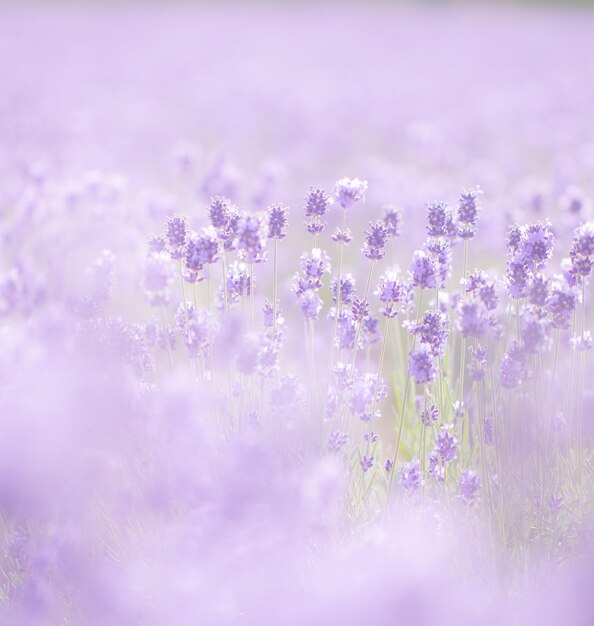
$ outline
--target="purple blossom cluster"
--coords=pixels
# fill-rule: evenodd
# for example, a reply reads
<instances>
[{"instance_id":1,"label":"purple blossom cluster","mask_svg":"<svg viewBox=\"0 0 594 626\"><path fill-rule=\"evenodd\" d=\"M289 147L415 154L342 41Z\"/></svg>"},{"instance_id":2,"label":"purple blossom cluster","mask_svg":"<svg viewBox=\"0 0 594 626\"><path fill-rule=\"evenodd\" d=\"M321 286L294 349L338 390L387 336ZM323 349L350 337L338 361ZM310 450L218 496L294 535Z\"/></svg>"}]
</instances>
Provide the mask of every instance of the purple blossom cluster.
<instances>
[{"instance_id":1,"label":"purple blossom cluster","mask_svg":"<svg viewBox=\"0 0 594 626\"><path fill-rule=\"evenodd\" d=\"M592 18L531 8L540 18L525 20L507 9L479 12L402 11L396 7L237 11L201 6L142 11L2 8L0 127L0 606L1 624L136 624L156 625L373 624L591 624L593 478L591 277L594 260L591 106ZM298 205L306 228L288 217ZM358 178L341 177L348 167Z\"/></svg>"}]
</instances>

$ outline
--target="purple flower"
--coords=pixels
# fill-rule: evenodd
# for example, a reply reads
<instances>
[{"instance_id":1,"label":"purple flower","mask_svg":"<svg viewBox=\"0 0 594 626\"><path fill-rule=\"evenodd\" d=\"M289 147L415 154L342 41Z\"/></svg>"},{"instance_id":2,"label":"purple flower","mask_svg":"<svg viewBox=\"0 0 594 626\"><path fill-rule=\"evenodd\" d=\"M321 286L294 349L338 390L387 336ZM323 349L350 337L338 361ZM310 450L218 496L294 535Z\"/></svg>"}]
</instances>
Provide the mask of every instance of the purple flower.
<instances>
[{"instance_id":1,"label":"purple flower","mask_svg":"<svg viewBox=\"0 0 594 626\"><path fill-rule=\"evenodd\" d=\"M542 307L546 306L547 301L549 297L549 290L552 282L543 274L536 274L532 279L532 281L528 290L528 299L530 303L536 306Z\"/></svg>"},{"instance_id":2,"label":"purple flower","mask_svg":"<svg viewBox=\"0 0 594 626\"><path fill-rule=\"evenodd\" d=\"M527 310L521 321L521 336L523 348L527 354L534 354L546 350L549 346L549 328L550 324L546 319L535 313L535 310Z\"/></svg>"},{"instance_id":3,"label":"purple flower","mask_svg":"<svg viewBox=\"0 0 594 626\"><path fill-rule=\"evenodd\" d=\"M387 395L387 389L383 379L377 379L377 374L367 373L360 376L355 376L352 382L349 393L348 402L349 408L352 414L365 422L375 418L379 417L380 413L376 406L374 414L371 414L374 404L376 405L384 399Z\"/></svg>"},{"instance_id":4,"label":"purple flower","mask_svg":"<svg viewBox=\"0 0 594 626\"><path fill-rule=\"evenodd\" d=\"M548 312L551 314L554 328L566 329L570 326L573 313L579 300L577 288L569 285L565 281L557 277L551 283L549 293L546 304Z\"/></svg>"},{"instance_id":5,"label":"purple flower","mask_svg":"<svg viewBox=\"0 0 594 626\"><path fill-rule=\"evenodd\" d=\"M509 349L504 355L500 367L500 382L502 387L509 388L515 388L522 384L525 374L526 355L521 345L514 341Z\"/></svg>"},{"instance_id":6,"label":"purple flower","mask_svg":"<svg viewBox=\"0 0 594 626\"><path fill-rule=\"evenodd\" d=\"M305 285L307 289L317 289L321 288L323 275L331 272L330 258L326 253L318 248L313 248L311 254L304 253L301 257L300 262L300 266L304 276L304 282L300 289Z\"/></svg>"},{"instance_id":7,"label":"purple flower","mask_svg":"<svg viewBox=\"0 0 594 626\"><path fill-rule=\"evenodd\" d=\"M317 235L323 231L327 223L319 218L323 217L334 200L320 187L311 187L306 197L305 213L309 221L306 221L305 224L309 233Z\"/></svg>"},{"instance_id":8,"label":"purple flower","mask_svg":"<svg viewBox=\"0 0 594 626\"><path fill-rule=\"evenodd\" d=\"M384 215L383 220L387 228L390 237L398 237L401 233L402 211L398 208L391 206L385 206L384 209Z\"/></svg>"},{"instance_id":9,"label":"purple flower","mask_svg":"<svg viewBox=\"0 0 594 626\"><path fill-rule=\"evenodd\" d=\"M365 195L368 185L367 181L361 180L357 178L351 179L345 177L337 181L335 187L335 197L339 204L345 209L349 208L358 202L365 202Z\"/></svg>"},{"instance_id":10,"label":"purple flower","mask_svg":"<svg viewBox=\"0 0 594 626\"><path fill-rule=\"evenodd\" d=\"M523 236L521 227L517 224L509 226L506 235L506 245L509 256L514 256L518 252L521 242Z\"/></svg>"},{"instance_id":11,"label":"purple flower","mask_svg":"<svg viewBox=\"0 0 594 626\"><path fill-rule=\"evenodd\" d=\"M587 222L578 227L574 232L572 243L572 247L575 251L576 254L586 257L590 257L594 256L594 222Z\"/></svg>"},{"instance_id":12,"label":"purple flower","mask_svg":"<svg viewBox=\"0 0 594 626\"><path fill-rule=\"evenodd\" d=\"M366 239L364 247L362 250L367 259L374 260L381 260L385 254L385 247L389 237L389 229L383 221L378 221L374 223L370 221L368 229L366 232Z\"/></svg>"},{"instance_id":13,"label":"purple flower","mask_svg":"<svg viewBox=\"0 0 594 626\"><path fill-rule=\"evenodd\" d=\"M423 384L432 382L434 380L437 370L434 357L429 346L422 344L419 350L409 352L409 359L408 363L409 369L409 375L412 376L417 384Z\"/></svg>"},{"instance_id":14,"label":"purple flower","mask_svg":"<svg viewBox=\"0 0 594 626\"><path fill-rule=\"evenodd\" d=\"M423 476L420 467L420 462L417 460L413 460L403 465L400 471L400 479L399 481L409 493L415 493L424 483Z\"/></svg>"},{"instance_id":15,"label":"purple flower","mask_svg":"<svg viewBox=\"0 0 594 626\"><path fill-rule=\"evenodd\" d=\"M365 317L369 315L369 311L370 305L368 300L361 299L357 297L354 297L351 309L352 316L355 321L362 321Z\"/></svg>"},{"instance_id":16,"label":"purple flower","mask_svg":"<svg viewBox=\"0 0 594 626\"><path fill-rule=\"evenodd\" d=\"M212 226L219 232L225 232L229 225L230 216L231 212L230 208L231 204L228 200L218 196L211 199L209 210L209 216Z\"/></svg>"},{"instance_id":17,"label":"purple flower","mask_svg":"<svg viewBox=\"0 0 594 626\"><path fill-rule=\"evenodd\" d=\"M178 307L176 313L176 321L177 327L184 340L190 358L197 358L206 353L218 329L218 325L214 317L204 307L196 308L188 301L185 306L181 304Z\"/></svg>"},{"instance_id":18,"label":"purple flower","mask_svg":"<svg viewBox=\"0 0 594 626\"><path fill-rule=\"evenodd\" d=\"M357 325L350 311L342 310L341 309L337 322L335 341L335 346L341 349L353 350L357 333ZM337 313L334 309L332 316L333 316ZM360 347L361 339L357 347L358 349Z\"/></svg>"},{"instance_id":19,"label":"purple flower","mask_svg":"<svg viewBox=\"0 0 594 626\"><path fill-rule=\"evenodd\" d=\"M331 237L332 240L340 245L347 245L351 242L352 238L350 229L347 228L343 230L337 227Z\"/></svg>"},{"instance_id":20,"label":"purple flower","mask_svg":"<svg viewBox=\"0 0 594 626\"><path fill-rule=\"evenodd\" d=\"M434 451L438 456L442 463L455 461L458 448L458 441L456 437L448 432L453 429L453 425L441 425L441 431L437 437Z\"/></svg>"},{"instance_id":21,"label":"purple flower","mask_svg":"<svg viewBox=\"0 0 594 626\"><path fill-rule=\"evenodd\" d=\"M410 304L412 294L410 285L403 280L397 270L387 270L380 277L375 293L379 297L380 301L386 304L386 307L380 309L380 313L389 318L396 316L401 311L407 308Z\"/></svg>"},{"instance_id":22,"label":"purple flower","mask_svg":"<svg viewBox=\"0 0 594 626\"><path fill-rule=\"evenodd\" d=\"M436 451L432 451L428 458L428 473L435 479L439 481L443 481L445 475L444 466L439 457Z\"/></svg>"},{"instance_id":23,"label":"purple flower","mask_svg":"<svg viewBox=\"0 0 594 626\"><path fill-rule=\"evenodd\" d=\"M348 442L349 439L348 434L336 431L335 431L330 434L327 447L329 452L335 453L339 452Z\"/></svg>"},{"instance_id":24,"label":"purple flower","mask_svg":"<svg viewBox=\"0 0 594 626\"><path fill-rule=\"evenodd\" d=\"M333 199L329 196L326 193L321 187L310 187L310 188L305 198L306 202L305 209L306 217L310 218L315 217L323 217L333 202Z\"/></svg>"},{"instance_id":25,"label":"purple flower","mask_svg":"<svg viewBox=\"0 0 594 626\"><path fill-rule=\"evenodd\" d=\"M389 473L392 471L393 467L393 462L391 459L387 459L385 463L385 470L388 474Z\"/></svg>"},{"instance_id":26,"label":"purple flower","mask_svg":"<svg viewBox=\"0 0 594 626\"><path fill-rule=\"evenodd\" d=\"M229 303L235 303L242 297L250 295L251 289L251 278L249 274L248 269L245 263L235 261L228 267L226 274L226 282L225 286L227 290L227 298Z\"/></svg>"},{"instance_id":27,"label":"purple flower","mask_svg":"<svg viewBox=\"0 0 594 626\"><path fill-rule=\"evenodd\" d=\"M260 215L251 215L246 213L240 218L237 228L237 240L236 245L240 253L242 259L248 264L262 262L265 258L265 250L267 238L266 220Z\"/></svg>"},{"instance_id":28,"label":"purple flower","mask_svg":"<svg viewBox=\"0 0 594 626\"><path fill-rule=\"evenodd\" d=\"M263 316L263 322L265 328L274 328L274 307L272 303L267 299L266 299L262 308ZM277 299L276 315L276 319L277 331L284 323L284 319L280 308Z\"/></svg>"},{"instance_id":29,"label":"purple flower","mask_svg":"<svg viewBox=\"0 0 594 626\"><path fill-rule=\"evenodd\" d=\"M474 471L466 468L462 473L458 483L459 492L459 497L463 500L465 504L470 505L474 504L479 501L479 493L481 486L478 474Z\"/></svg>"},{"instance_id":30,"label":"purple flower","mask_svg":"<svg viewBox=\"0 0 594 626\"><path fill-rule=\"evenodd\" d=\"M268 238L273 239L283 239L286 235L288 209L279 204L277 205L272 205L268 210Z\"/></svg>"},{"instance_id":31,"label":"purple flower","mask_svg":"<svg viewBox=\"0 0 594 626\"><path fill-rule=\"evenodd\" d=\"M460 197L457 211L458 231L458 235L463 239L467 239L471 238L475 235L480 209L479 196L482 192L479 187L463 191Z\"/></svg>"},{"instance_id":32,"label":"purple flower","mask_svg":"<svg viewBox=\"0 0 594 626\"><path fill-rule=\"evenodd\" d=\"M167 241L165 235L152 234L149 237L147 244L147 254L149 255L160 252L166 251Z\"/></svg>"},{"instance_id":33,"label":"purple flower","mask_svg":"<svg viewBox=\"0 0 594 626\"><path fill-rule=\"evenodd\" d=\"M431 405L431 407L427 410L422 411L420 416L421 422L425 427L430 427L438 421L439 417L439 409L435 405Z\"/></svg>"},{"instance_id":34,"label":"purple flower","mask_svg":"<svg viewBox=\"0 0 594 626\"><path fill-rule=\"evenodd\" d=\"M363 340L366 345L371 345L377 342L381 339L381 334L379 326L379 319L372 315L368 315L363 318L362 323L361 329L363 334Z\"/></svg>"},{"instance_id":35,"label":"purple flower","mask_svg":"<svg viewBox=\"0 0 594 626\"><path fill-rule=\"evenodd\" d=\"M451 274L452 266L452 261L451 244L449 240L442 238L428 238L425 244L427 250L433 259L437 266L440 288L445 288L447 280Z\"/></svg>"},{"instance_id":36,"label":"purple flower","mask_svg":"<svg viewBox=\"0 0 594 626\"><path fill-rule=\"evenodd\" d=\"M521 227L521 236L515 254L515 260L523 263L531 268L539 269L542 268L552 255L554 242L554 238L549 222L536 222Z\"/></svg>"},{"instance_id":37,"label":"purple flower","mask_svg":"<svg viewBox=\"0 0 594 626\"><path fill-rule=\"evenodd\" d=\"M352 274L349 273L340 275L340 298L342 304L349 304L352 302L356 286L356 281ZM336 277L332 279L330 286L332 294L332 302L336 304L338 300L338 296L337 292L338 288L338 279Z\"/></svg>"},{"instance_id":38,"label":"purple flower","mask_svg":"<svg viewBox=\"0 0 594 626\"><path fill-rule=\"evenodd\" d=\"M487 348L477 343L476 347L472 345L469 349L471 359L469 367L469 372L470 376L473 381L483 381L486 375L487 363L486 356Z\"/></svg>"},{"instance_id":39,"label":"purple flower","mask_svg":"<svg viewBox=\"0 0 594 626\"><path fill-rule=\"evenodd\" d=\"M524 298L528 295L528 291L531 279L531 273L529 267L524 261L513 259L508 262L506 274L507 290L511 298L516 299Z\"/></svg>"},{"instance_id":40,"label":"purple flower","mask_svg":"<svg viewBox=\"0 0 594 626\"><path fill-rule=\"evenodd\" d=\"M374 457L372 456L368 456L364 455L360 460L360 465L363 472L366 472L373 467L374 463Z\"/></svg>"},{"instance_id":41,"label":"purple flower","mask_svg":"<svg viewBox=\"0 0 594 626\"><path fill-rule=\"evenodd\" d=\"M417 286L423 289L434 289L438 284L439 269L436 261L433 256L421 250L416 250L413 254L413 258L409 267L409 273L412 284L415 288Z\"/></svg>"},{"instance_id":42,"label":"purple flower","mask_svg":"<svg viewBox=\"0 0 594 626\"><path fill-rule=\"evenodd\" d=\"M167 227L166 236L172 258L177 259L181 258L183 248L186 242L187 232L187 218L183 215L178 214L167 219Z\"/></svg>"},{"instance_id":43,"label":"purple flower","mask_svg":"<svg viewBox=\"0 0 594 626\"><path fill-rule=\"evenodd\" d=\"M448 226L452 219L450 209L446 203L441 201L426 205L426 213L427 223L426 227L428 235L431 237L446 237L448 234Z\"/></svg>"},{"instance_id":44,"label":"purple flower","mask_svg":"<svg viewBox=\"0 0 594 626\"><path fill-rule=\"evenodd\" d=\"M449 335L449 319L444 313L435 309L426 311L418 325L414 322L410 323L406 322L403 324L412 334L419 335L421 342L429 347L433 356L443 355L445 351L445 344Z\"/></svg>"},{"instance_id":45,"label":"purple flower","mask_svg":"<svg viewBox=\"0 0 594 626\"><path fill-rule=\"evenodd\" d=\"M305 320L317 320L322 307L322 301L316 289L307 289L297 294L297 295L301 312Z\"/></svg>"},{"instance_id":46,"label":"purple flower","mask_svg":"<svg viewBox=\"0 0 594 626\"><path fill-rule=\"evenodd\" d=\"M481 339L485 335L489 328L490 322L487 312L483 304L480 300L463 298L458 301L457 310L458 316L457 323L457 327L464 337L473 337L477 339Z\"/></svg>"},{"instance_id":47,"label":"purple flower","mask_svg":"<svg viewBox=\"0 0 594 626\"><path fill-rule=\"evenodd\" d=\"M240 222L242 218L242 213L234 206L229 206L227 228L222 233L223 243L225 251L231 251L237 249L239 228Z\"/></svg>"}]
</instances>

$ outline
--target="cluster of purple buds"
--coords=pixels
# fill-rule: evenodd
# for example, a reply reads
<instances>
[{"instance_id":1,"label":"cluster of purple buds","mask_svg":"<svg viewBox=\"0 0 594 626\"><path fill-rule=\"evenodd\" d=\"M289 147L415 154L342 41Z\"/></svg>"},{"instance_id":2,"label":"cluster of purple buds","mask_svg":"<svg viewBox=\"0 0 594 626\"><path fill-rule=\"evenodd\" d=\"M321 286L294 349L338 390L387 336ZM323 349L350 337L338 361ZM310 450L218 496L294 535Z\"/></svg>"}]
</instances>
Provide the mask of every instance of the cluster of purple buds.
<instances>
[{"instance_id":1,"label":"cluster of purple buds","mask_svg":"<svg viewBox=\"0 0 594 626\"><path fill-rule=\"evenodd\" d=\"M341 304L348 304L352 303L356 288L356 281L350 272L345 274L341 274L340 279L340 294ZM338 278L336 277L331 280L330 286L332 295L332 302L337 305L338 297Z\"/></svg>"},{"instance_id":2,"label":"cluster of purple buds","mask_svg":"<svg viewBox=\"0 0 594 626\"><path fill-rule=\"evenodd\" d=\"M413 287L419 287L422 289L433 289L437 287L440 282L440 276L439 267L437 262L433 255L422 250L417 250L413 253L413 257L409 269L409 276Z\"/></svg>"},{"instance_id":3,"label":"cluster of purple buds","mask_svg":"<svg viewBox=\"0 0 594 626\"><path fill-rule=\"evenodd\" d=\"M533 276L528 289L528 300L531 305L542 308L546 307L550 292L551 280L541 273L538 273Z\"/></svg>"},{"instance_id":4,"label":"cluster of purple buds","mask_svg":"<svg viewBox=\"0 0 594 626\"><path fill-rule=\"evenodd\" d=\"M525 310L521 320L521 338L524 351L528 354L534 354L546 351L550 346L550 322L540 310L534 307L530 307Z\"/></svg>"},{"instance_id":5,"label":"cluster of purple buds","mask_svg":"<svg viewBox=\"0 0 594 626\"><path fill-rule=\"evenodd\" d=\"M514 225L508 229L507 238L508 257L506 274L509 294L514 299L527 297L530 283L533 275L544 267L553 254L554 236L549 222L538 222L521 226Z\"/></svg>"},{"instance_id":6,"label":"cluster of purple buds","mask_svg":"<svg viewBox=\"0 0 594 626\"><path fill-rule=\"evenodd\" d=\"M176 313L176 322L178 330L182 336L190 358L198 358L206 353L218 329L218 325L212 314L204 307L195 308L192 303L187 302L178 306Z\"/></svg>"},{"instance_id":7,"label":"cluster of purple buds","mask_svg":"<svg viewBox=\"0 0 594 626\"><path fill-rule=\"evenodd\" d=\"M562 277L555 277L551 282L548 296L546 304L547 309L552 318L552 323L555 328L566 329L570 326L572 317L580 297L577 287L570 285Z\"/></svg>"},{"instance_id":8,"label":"cluster of purple buds","mask_svg":"<svg viewBox=\"0 0 594 626\"><path fill-rule=\"evenodd\" d=\"M278 332L283 326L285 321L280 308L277 300L276 315L276 321L274 318L275 313L273 304L267 299L266 299L263 307L262 307L264 327L268 329L274 328L275 324Z\"/></svg>"},{"instance_id":9,"label":"cluster of purple buds","mask_svg":"<svg viewBox=\"0 0 594 626\"><path fill-rule=\"evenodd\" d=\"M330 258L325 252L318 248L313 248L311 254L305 253L301 257L300 264L302 275L297 275L297 287L296 291L297 295L307 290L317 290L321 288L323 276L331 271Z\"/></svg>"},{"instance_id":10,"label":"cluster of purple buds","mask_svg":"<svg viewBox=\"0 0 594 626\"><path fill-rule=\"evenodd\" d=\"M348 434L336 431L335 431L330 434L327 446L329 452L337 453L347 444L349 439Z\"/></svg>"},{"instance_id":11,"label":"cluster of purple buds","mask_svg":"<svg viewBox=\"0 0 594 626\"><path fill-rule=\"evenodd\" d=\"M503 388L515 388L521 385L526 375L526 355L524 350L518 342L514 341L507 352L504 355L500 367L500 383Z\"/></svg>"},{"instance_id":12,"label":"cluster of purple buds","mask_svg":"<svg viewBox=\"0 0 594 626\"><path fill-rule=\"evenodd\" d=\"M155 253L163 252L167 250L167 240L165 235L161 234L151 234L148 239L147 246L147 255Z\"/></svg>"},{"instance_id":13,"label":"cluster of purple buds","mask_svg":"<svg viewBox=\"0 0 594 626\"><path fill-rule=\"evenodd\" d=\"M445 238L428 238L424 246L433 259L437 267L437 272L438 276L437 280L439 288L445 288L447 281L451 274L452 268L452 256L450 240Z\"/></svg>"},{"instance_id":14,"label":"cluster of purple buds","mask_svg":"<svg viewBox=\"0 0 594 626\"><path fill-rule=\"evenodd\" d=\"M407 492L412 493L417 492L424 484L423 475L420 466L420 462L417 460L413 460L403 465L400 471L400 479L399 481Z\"/></svg>"},{"instance_id":15,"label":"cluster of purple buds","mask_svg":"<svg viewBox=\"0 0 594 626\"><path fill-rule=\"evenodd\" d=\"M340 349L354 350L355 340L357 336L357 323L349 310L341 309L338 314L338 318L336 324L336 328L335 345ZM336 308L333 308L330 313L330 317L333 319L336 314ZM358 349L362 347L362 338L359 337Z\"/></svg>"},{"instance_id":16,"label":"cluster of purple buds","mask_svg":"<svg viewBox=\"0 0 594 626\"><path fill-rule=\"evenodd\" d=\"M458 482L459 496L466 505L473 505L479 501L479 494L481 487L480 481L478 475L475 471L466 468L462 473Z\"/></svg>"},{"instance_id":17,"label":"cluster of purple buds","mask_svg":"<svg viewBox=\"0 0 594 626\"><path fill-rule=\"evenodd\" d=\"M375 293L384 305L380 310L381 314L388 318L394 317L400 312L407 309L410 305L412 296L412 291L410 285L401 278L398 269L386 270L380 277Z\"/></svg>"},{"instance_id":18,"label":"cluster of purple buds","mask_svg":"<svg viewBox=\"0 0 594 626\"><path fill-rule=\"evenodd\" d=\"M237 302L243 297L250 296L252 285L252 280L246 264L241 262L235 261L227 268L226 275L225 287L227 291L227 299L230 305Z\"/></svg>"},{"instance_id":19,"label":"cluster of purple buds","mask_svg":"<svg viewBox=\"0 0 594 626\"><path fill-rule=\"evenodd\" d=\"M171 258L177 260L182 258L185 244L186 244L188 227L187 218L183 215L178 214L168 218L167 223L166 238Z\"/></svg>"},{"instance_id":20,"label":"cluster of purple buds","mask_svg":"<svg viewBox=\"0 0 594 626\"><path fill-rule=\"evenodd\" d=\"M384 207L384 212L383 221L388 229L389 236L393 238L400 236L401 232L402 212L399 208L391 206Z\"/></svg>"},{"instance_id":21,"label":"cluster of purple buds","mask_svg":"<svg viewBox=\"0 0 594 626\"><path fill-rule=\"evenodd\" d=\"M428 410L423 410L420 415L420 419L422 424L427 427L431 427L438 421L439 417L439 409L435 405L431 405Z\"/></svg>"},{"instance_id":22,"label":"cluster of purple buds","mask_svg":"<svg viewBox=\"0 0 594 626\"><path fill-rule=\"evenodd\" d=\"M211 199L209 210L209 217L211 224L222 237L224 240L225 236L224 236L228 229L232 210L232 206L230 202L224 198L218 196Z\"/></svg>"},{"instance_id":23,"label":"cluster of purple buds","mask_svg":"<svg viewBox=\"0 0 594 626\"><path fill-rule=\"evenodd\" d=\"M200 233L192 233L189 237L185 247L184 256L184 261L185 269L184 278L189 282L198 282L203 279L198 274L206 265L216 263L220 257L220 244L217 232L214 227L209 226L201 229Z\"/></svg>"},{"instance_id":24,"label":"cluster of purple buds","mask_svg":"<svg viewBox=\"0 0 594 626\"><path fill-rule=\"evenodd\" d=\"M415 379L416 384L425 384L433 381L437 373L437 369L434 357L430 346L426 344L421 343L419 350L409 352L408 365L409 375Z\"/></svg>"},{"instance_id":25,"label":"cluster of purple buds","mask_svg":"<svg viewBox=\"0 0 594 626\"><path fill-rule=\"evenodd\" d=\"M369 301L364 299L359 298L355 296L352 301L351 312L353 319L357 322L361 322L369 315L370 305Z\"/></svg>"},{"instance_id":26,"label":"cluster of purple buds","mask_svg":"<svg viewBox=\"0 0 594 626\"><path fill-rule=\"evenodd\" d=\"M459 237L463 239L470 239L474 237L476 233L480 208L479 196L482 194L482 190L477 187L462 191L459 201L457 211L457 232Z\"/></svg>"},{"instance_id":27,"label":"cluster of purple buds","mask_svg":"<svg viewBox=\"0 0 594 626\"><path fill-rule=\"evenodd\" d=\"M437 437L434 449L434 451L438 456L441 462L444 463L455 461L459 445L457 438L449 432L454 428L453 424L445 424L441 426L439 435Z\"/></svg>"},{"instance_id":28,"label":"cluster of purple buds","mask_svg":"<svg viewBox=\"0 0 594 626\"><path fill-rule=\"evenodd\" d=\"M360 464L361 468L364 473L366 472L373 467L374 463L374 457L365 455L360 459Z\"/></svg>"},{"instance_id":29,"label":"cluster of purple buds","mask_svg":"<svg viewBox=\"0 0 594 626\"><path fill-rule=\"evenodd\" d=\"M293 288L298 299L303 316L307 320L316 320L321 310L322 302L318 292L322 285L323 274L330 273L331 269L330 260L327 254L318 248L313 248L311 254L304 253L300 259L301 274L297 273L294 279Z\"/></svg>"},{"instance_id":30,"label":"cluster of purple buds","mask_svg":"<svg viewBox=\"0 0 594 626\"><path fill-rule=\"evenodd\" d=\"M473 296L479 299L487 311L492 311L497 308L499 300L496 283L488 277L486 273L480 270L468 274L466 278L462 281L465 293Z\"/></svg>"},{"instance_id":31,"label":"cluster of purple buds","mask_svg":"<svg viewBox=\"0 0 594 626\"><path fill-rule=\"evenodd\" d=\"M305 198L306 199L305 212L308 221L304 222L309 233L316 235L320 234L324 229L327 223L322 220L328 209L333 203L333 199L320 187L311 187Z\"/></svg>"},{"instance_id":32,"label":"cluster of purple buds","mask_svg":"<svg viewBox=\"0 0 594 626\"><path fill-rule=\"evenodd\" d=\"M268 207L268 239L281 239L285 237L288 218L288 209L279 204Z\"/></svg>"},{"instance_id":33,"label":"cluster of purple buds","mask_svg":"<svg viewBox=\"0 0 594 626\"><path fill-rule=\"evenodd\" d=\"M426 216L427 222L426 226L427 234L431 237L447 237L451 229L452 216L450 208L444 201L437 201L426 206Z\"/></svg>"},{"instance_id":34,"label":"cluster of purple buds","mask_svg":"<svg viewBox=\"0 0 594 626\"><path fill-rule=\"evenodd\" d=\"M588 277L592 271L594 252L594 222L589 222L583 224L574 231L570 249L571 270L574 276L584 278Z\"/></svg>"},{"instance_id":35,"label":"cluster of purple buds","mask_svg":"<svg viewBox=\"0 0 594 626\"><path fill-rule=\"evenodd\" d=\"M238 221L236 235L236 247L239 251L240 256L243 261L249 264L264 262L266 256L266 247L268 231L266 218L261 215L244 213Z\"/></svg>"},{"instance_id":36,"label":"cluster of purple buds","mask_svg":"<svg viewBox=\"0 0 594 626\"><path fill-rule=\"evenodd\" d=\"M445 425L445 424L440 427L440 432L437 438L435 446L428 459L428 472L433 478L439 481L444 481L446 464L456 460L457 451L459 446L457 438L448 431L453 430L453 424Z\"/></svg>"},{"instance_id":37,"label":"cluster of purple buds","mask_svg":"<svg viewBox=\"0 0 594 626\"><path fill-rule=\"evenodd\" d=\"M355 374L349 388L348 399L348 404L352 415L359 418L362 421L367 422L380 416L380 411L376 408L378 403L387 398L387 388L385 382L381 377L378 381L377 374L369 373L359 375Z\"/></svg>"},{"instance_id":38,"label":"cluster of purple buds","mask_svg":"<svg viewBox=\"0 0 594 626\"><path fill-rule=\"evenodd\" d=\"M470 355L469 374L472 381L479 382L485 379L487 367L487 347L478 344L469 348Z\"/></svg>"},{"instance_id":39,"label":"cluster of purple buds","mask_svg":"<svg viewBox=\"0 0 594 626\"><path fill-rule=\"evenodd\" d=\"M378 318L372 315L367 315L362 319L361 328L363 340L364 344L369 345L376 343L381 339L381 335Z\"/></svg>"},{"instance_id":40,"label":"cluster of purple buds","mask_svg":"<svg viewBox=\"0 0 594 626\"><path fill-rule=\"evenodd\" d=\"M367 181L361 180L357 178L352 179L345 177L336 181L335 190L335 197L337 202L344 209L349 208L358 202L364 202L368 185Z\"/></svg>"},{"instance_id":41,"label":"cluster of purple buds","mask_svg":"<svg viewBox=\"0 0 594 626\"><path fill-rule=\"evenodd\" d=\"M362 251L367 259L374 261L383 259L385 255L385 247L390 236L388 228L384 221L379 220L375 222L370 222L366 235L365 243Z\"/></svg>"},{"instance_id":42,"label":"cluster of purple buds","mask_svg":"<svg viewBox=\"0 0 594 626\"><path fill-rule=\"evenodd\" d=\"M424 312L420 322L404 322L403 326L408 329L410 333L419 336L421 343L427 346L433 356L443 355L445 352L445 345L449 336L449 320L446 314L436 309L431 309Z\"/></svg>"},{"instance_id":43,"label":"cluster of purple buds","mask_svg":"<svg viewBox=\"0 0 594 626\"><path fill-rule=\"evenodd\" d=\"M456 306L457 316L456 324L457 328L465 338L472 337L481 340L489 329L494 319L486 308L481 299L472 296L468 297L460 298Z\"/></svg>"}]
</instances>

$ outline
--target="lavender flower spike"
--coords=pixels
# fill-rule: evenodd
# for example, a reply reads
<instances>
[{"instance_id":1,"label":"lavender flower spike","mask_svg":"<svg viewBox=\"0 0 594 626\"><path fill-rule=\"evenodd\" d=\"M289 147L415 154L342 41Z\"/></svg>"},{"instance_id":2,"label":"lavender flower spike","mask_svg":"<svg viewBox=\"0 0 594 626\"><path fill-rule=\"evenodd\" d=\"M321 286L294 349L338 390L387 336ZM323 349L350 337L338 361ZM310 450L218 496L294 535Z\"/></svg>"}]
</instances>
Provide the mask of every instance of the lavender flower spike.
<instances>
[{"instance_id":1,"label":"lavender flower spike","mask_svg":"<svg viewBox=\"0 0 594 626\"><path fill-rule=\"evenodd\" d=\"M356 178L352 179L346 177L338 180L335 186L335 197L338 203L345 209L349 208L358 202L365 202L365 195L368 185L367 181Z\"/></svg>"}]
</instances>

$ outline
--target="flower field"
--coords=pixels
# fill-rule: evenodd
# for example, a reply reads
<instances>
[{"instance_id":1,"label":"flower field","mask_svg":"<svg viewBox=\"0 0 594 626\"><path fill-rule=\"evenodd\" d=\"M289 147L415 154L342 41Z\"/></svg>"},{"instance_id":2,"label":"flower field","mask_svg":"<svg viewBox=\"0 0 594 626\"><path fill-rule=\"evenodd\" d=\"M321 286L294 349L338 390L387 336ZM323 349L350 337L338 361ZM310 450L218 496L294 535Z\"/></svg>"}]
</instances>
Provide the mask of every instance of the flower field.
<instances>
[{"instance_id":1,"label":"flower field","mask_svg":"<svg viewBox=\"0 0 594 626\"><path fill-rule=\"evenodd\" d=\"M585 626L594 623L590 576L594 574L594 394L592 353L594 236L594 14L584 8L355 4L169 4L81 5L0 7L0 622L11 626L399 624Z\"/></svg>"}]
</instances>

